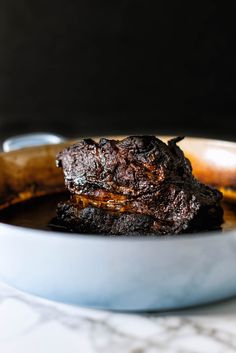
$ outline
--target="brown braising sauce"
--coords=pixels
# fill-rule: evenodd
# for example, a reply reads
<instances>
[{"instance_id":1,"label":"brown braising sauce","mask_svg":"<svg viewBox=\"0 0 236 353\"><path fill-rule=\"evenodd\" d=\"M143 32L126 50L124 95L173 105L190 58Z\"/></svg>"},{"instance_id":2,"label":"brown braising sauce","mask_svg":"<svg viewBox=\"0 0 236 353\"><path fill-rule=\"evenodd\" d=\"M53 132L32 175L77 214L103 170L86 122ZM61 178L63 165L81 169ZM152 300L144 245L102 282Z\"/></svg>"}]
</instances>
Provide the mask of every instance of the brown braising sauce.
<instances>
[{"instance_id":1,"label":"brown braising sauce","mask_svg":"<svg viewBox=\"0 0 236 353\"><path fill-rule=\"evenodd\" d=\"M51 220L55 217L55 212L58 202L68 200L68 193L57 193L57 194L35 198L27 201L16 204L5 209L0 211L0 222L35 229L50 230L54 229L50 225ZM223 201L224 214L224 218L225 222L222 226L223 231L227 231L236 228L236 202L229 202ZM55 228L55 230L61 230L56 228Z\"/></svg>"}]
</instances>

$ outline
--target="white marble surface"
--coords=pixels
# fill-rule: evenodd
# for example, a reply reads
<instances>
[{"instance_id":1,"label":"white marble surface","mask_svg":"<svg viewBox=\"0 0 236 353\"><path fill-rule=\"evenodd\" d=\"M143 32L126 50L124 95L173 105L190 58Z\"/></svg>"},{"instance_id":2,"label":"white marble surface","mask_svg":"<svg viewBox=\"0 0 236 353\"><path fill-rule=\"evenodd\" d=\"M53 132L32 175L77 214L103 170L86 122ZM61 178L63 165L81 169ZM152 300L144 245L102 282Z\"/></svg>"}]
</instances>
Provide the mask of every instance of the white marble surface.
<instances>
[{"instance_id":1,"label":"white marble surface","mask_svg":"<svg viewBox=\"0 0 236 353\"><path fill-rule=\"evenodd\" d=\"M4 284L0 284L0 353L7 353L145 353L163 352L168 353L195 353L199 352L210 353L221 353L236 352L236 299L230 300L220 303L199 308L179 312L143 314L132 314L114 313L81 308L48 301L43 299L20 292Z\"/></svg>"}]
</instances>

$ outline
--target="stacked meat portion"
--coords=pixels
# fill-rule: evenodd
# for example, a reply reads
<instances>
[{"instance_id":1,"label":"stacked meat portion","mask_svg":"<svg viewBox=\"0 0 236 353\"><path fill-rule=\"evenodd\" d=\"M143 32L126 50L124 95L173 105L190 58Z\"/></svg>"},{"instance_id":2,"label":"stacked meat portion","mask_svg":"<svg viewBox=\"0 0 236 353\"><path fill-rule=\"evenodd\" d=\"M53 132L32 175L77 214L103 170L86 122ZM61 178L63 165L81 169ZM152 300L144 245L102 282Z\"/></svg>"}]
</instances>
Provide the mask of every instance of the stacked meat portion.
<instances>
[{"instance_id":1,"label":"stacked meat portion","mask_svg":"<svg viewBox=\"0 0 236 353\"><path fill-rule=\"evenodd\" d=\"M63 150L57 157L57 166L63 168L66 187L71 194L70 201L59 204L57 210L58 221L69 230L82 233L110 234L112 235L153 234L161 235L174 234L219 228L223 220L223 212L220 202L223 196L219 191L203 184L194 178L190 162L184 156L183 151L176 145L181 138L172 139L166 144L154 136L130 136L120 141L110 140L103 138L97 143L91 139L85 139Z\"/></svg>"}]
</instances>

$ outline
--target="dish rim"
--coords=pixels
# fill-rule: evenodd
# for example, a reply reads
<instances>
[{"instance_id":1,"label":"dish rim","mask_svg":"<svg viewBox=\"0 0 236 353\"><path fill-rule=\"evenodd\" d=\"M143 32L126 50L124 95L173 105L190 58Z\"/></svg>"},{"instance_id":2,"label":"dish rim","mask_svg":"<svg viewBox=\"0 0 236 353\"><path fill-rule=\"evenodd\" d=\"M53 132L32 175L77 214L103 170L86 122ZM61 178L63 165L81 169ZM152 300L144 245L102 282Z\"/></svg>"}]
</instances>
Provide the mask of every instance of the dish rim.
<instances>
[{"instance_id":1,"label":"dish rim","mask_svg":"<svg viewBox=\"0 0 236 353\"><path fill-rule=\"evenodd\" d=\"M2 222L0 222L0 231L10 231L9 234L17 233L17 231L29 233L33 234L37 236L47 236L59 238L68 238L72 239L76 238L85 240L88 239L92 240L97 239L104 240L108 240L112 239L118 241L118 240L135 241L133 240L139 241L152 240L167 241L176 240L198 239L220 236L226 237L231 236L236 234L236 228L234 229L224 231L219 231L215 230L211 231L204 231L193 233L188 233L164 235L116 235L97 234L83 233L78 233L72 232L41 229L19 226Z\"/></svg>"}]
</instances>

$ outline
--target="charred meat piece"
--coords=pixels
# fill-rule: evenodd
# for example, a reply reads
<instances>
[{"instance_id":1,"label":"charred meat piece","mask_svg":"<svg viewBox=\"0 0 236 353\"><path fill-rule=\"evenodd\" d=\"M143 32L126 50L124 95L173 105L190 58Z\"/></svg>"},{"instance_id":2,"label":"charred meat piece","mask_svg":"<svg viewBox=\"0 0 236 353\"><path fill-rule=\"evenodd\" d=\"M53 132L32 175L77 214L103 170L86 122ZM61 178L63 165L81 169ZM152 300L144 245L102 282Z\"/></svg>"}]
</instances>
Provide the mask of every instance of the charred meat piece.
<instances>
[{"instance_id":1,"label":"charred meat piece","mask_svg":"<svg viewBox=\"0 0 236 353\"><path fill-rule=\"evenodd\" d=\"M183 151L176 145L181 138L172 139L166 144L154 136L130 136L121 141L102 139L97 143L90 139L83 140L59 153L57 160L57 165L63 168L66 186L72 195L70 201L58 205L57 216L59 221L63 223L68 229L84 233L121 234L176 234L207 229L214 229L220 226L223 220L223 211L220 203L222 195L219 191L201 183L193 177L190 162L184 156Z\"/></svg>"}]
</instances>

